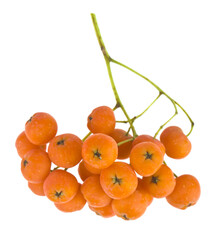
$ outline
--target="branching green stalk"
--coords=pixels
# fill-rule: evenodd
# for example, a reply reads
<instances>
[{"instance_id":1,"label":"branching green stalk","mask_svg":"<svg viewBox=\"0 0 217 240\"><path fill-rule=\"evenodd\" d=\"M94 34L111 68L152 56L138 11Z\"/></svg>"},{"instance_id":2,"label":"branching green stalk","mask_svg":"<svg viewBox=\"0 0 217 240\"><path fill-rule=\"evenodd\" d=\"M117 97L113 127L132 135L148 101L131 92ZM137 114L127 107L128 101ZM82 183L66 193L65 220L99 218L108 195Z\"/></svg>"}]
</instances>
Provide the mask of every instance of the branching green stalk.
<instances>
[{"instance_id":1,"label":"branching green stalk","mask_svg":"<svg viewBox=\"0 0 217 240\"><path fill-rule=\"evenodd\" d=\"M129 123L133 133L134 138L137 135L136 131L132 123L131 119L128 114L123 105L118 94L113 78L110 65L111 59L111 58L108 53L105 46L104 42L103 42L101 34L98 26L95 14L92 13L91 15L94 27L99 44L105 60L108 72L109 77L113 92L114 93L117 105L115 105L121 108Z\"/></svg>"},{"instance_id":2,"label":"branching green stalk","mask_svg":"<svg viewBox=\"0 0 217 240\"><path fill-rule=\"evenodd\" d=\"M115 122L122 123L129 123L130 125L129 131L131 129L132 129L133 135L135 138L137 135L133 124L135 120L144 114L161 95L164 95L170 100L174 107L175 113L163 124L160 127L155 134L154 137L155 138L163 127L171 121L178 113L177 106L183 111L188 118L191 123L191 128L189 132L186 136L189 136L193 129L194 125L194 123L187 112L186 112L184 108L172 98L157 85L149 79L131 68L111 58L107 51L104 43L101 36L99 28L97 22L95 14L92 13L91 15L96 34L98 41L104 57L106 64L110 80L115 97L117 103L115 109L119 107L121 108L123 112L127 119L126 121L117 121ZM111 62L116 64L125 68L144 79L157 89L159 93L158 97L153 101L147 109L146 109L140 114L133 118L130 118L123 105L118 94L113 78L110 64Z\"/></svg>"}]
</instances>

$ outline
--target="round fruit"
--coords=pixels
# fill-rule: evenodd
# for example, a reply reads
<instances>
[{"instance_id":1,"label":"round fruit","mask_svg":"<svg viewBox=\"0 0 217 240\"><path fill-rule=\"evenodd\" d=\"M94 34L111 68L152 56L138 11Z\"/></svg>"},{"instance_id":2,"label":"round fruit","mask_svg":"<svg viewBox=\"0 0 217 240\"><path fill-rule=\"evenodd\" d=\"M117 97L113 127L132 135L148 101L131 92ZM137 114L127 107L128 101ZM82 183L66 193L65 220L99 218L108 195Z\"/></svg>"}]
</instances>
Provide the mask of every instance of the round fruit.
<instances>
[{"instance_id":1,"label":"round fruit","mask_svg":"<svg viewBox=\"0 0 217 240\"><path fill-rule=\"evenodd\" d=\"M105 218L107 218L115 216L115 215L112 208L111 203L110 204L104 207L98 208L90 206L89 207L90 209L96 213L96 214Z\"/></svg>"},{"instance_id":2,"label":"round fruit","mask_svg":"<svg viewBox=\"0 0 217 240\"><path fill-rule=\"evenodd\" d=\"M191 143L187 137L183 132L181 128L174 126L173 126L166 128L161 134L160 139L161 141L164 145L166 149L166 154L170 157L176 159L181 159L185 157L190 153L191 149Z\"/></svg>"},{"instance_id":3,"label":"round fruit","mask_svg":"<svg viewBox=\"0 0 217 240\"><path fill-rule=\"evenodd\" d=\"M158 146L157 144L150 142L142 142L133 147L133 148L130 154L130 163L133 168L139 175L147 177L152 175L159 169L163 162L163 159L164 155L161 150Z\"/></svg>"},{"instance_id":4,"label":"round fruit","mask_svg":"<svg viewBox=\"0 0 217 240\"><path fill-rule=\"evenodd\" d=\"M60 167L67 168L73 167L79 163L82 157L81 154L82 148L82 144L83 144L82 140L75 135L71 134L63 134L53 138L50 142L48 149L48 153L51 160L54 164Z\"/></svg>"},{"instance_id":5,"label":"round fruit","mask_svg":"<svg viewBox=\"0 0 217 240\"><path fill-rule=\"evenodd\" d=\"M118 159L127 159L129 157L132 146L132 141L130 141L118 146ZM133 137L129 134L126 134L127 132L121 129L114 129L110 134L111 137L118 143L124 141L128 139L130 139Z\"/></svg>"},{"instance_id":6,"label":"round fruit","mask_svg":"<svg viewBox=\"0 0 217 240\"><path fill-rule=\"evenodd\" d=\"M140 136L136 137L132 143L132 147L133 147L138 144L142 142L151 142L157 144L161 150L164 155L165 153L165 148L163 144L163 143L149 135L138 135Z\"/></svg>"},{"instance_id":7,"label":"round fruit","mask_svg":"<svg viewBox=\"0 0 217 240\"><path fill-rule=\"evenodd\" d=\"M100 169L106 168L112 164L116 159L118 155L118 149L117 144L113 138L104 134L100 133L96 134L94 134L88 137L83 144L82 151L82 155L84 162L95 168Z\"/></svg>"},{"instance_id":8,"label":"round fruit","mask_svg":"<svg viewBox=\"0 0 217 240\"><path fill-rule=\"evenodd\" d=\"M80 177L82 181L85 181L85 179L92 175L93 175L86 167L84 163L84 161L81 161L79 164L78 168L78 172Z\"/></svg>"},{"instance_id":9,"label":"round fruit","mask_svg":"<svg viewBox=\"0 0 217 240\"><path fill-rule=\"evenodd\" d=\"M40 196L45 196L43 188L43 182L39 183L34 183L28 182L28 186L33 193Z\"/></svg>"},{"instance_id":10,"label":"round fruit","mask_svg":"<svg viewBox=\"0 0 217 240\"><path fill-rule=\"evenodd\" d=\"M37 112L39 113L36 113L26 122L25 127L25 133L30 142L31 142L36 145L40 145L48 143L56 134L57 132L57 125L56 121L50 114L42 112Z\"/></svg>"},{"instance_id":11,"label":"round fruit","mask_svg":"<svg viewBox=\"0 0 217 240\"><path fill-rule=\"evenodd\" d=\"M174 175L172 171L169 167L164 164L162 164L162 165L158 171L153 174L153 175L148 177L144 177L142 180L143 183L146 188L151 195L156 198L162 198L168 196L174 190L176 182L175 179Z\"/></svg>"},{"instance_id":12,"label":"round fruit","mask_svg":"<svg viewBox=\"0 0 217 240\"><path fill-rule=\"evenodd\" d=\"M95 207L102 207L106 206L111 202L111 198L108 196L106 194L103 190L100 184L100 180L99 175L92 175L85 180L81 187L81 191L84 197L90 206Z\"/></svg>"},{"instance_id":13,"label":"round fruit","mask_svg":"<svg viewBox=\"0 0 217 240\"><path fill-rule=\"evenodd\" d=\"M94 109L90 115L88 117L87 122L88 120L87 125L88 129L93 133L101 133L108 134L112 132L114 130L116 122L114 113L112 109L106 106L102 106Z\"/></svg>"},{"instance_id":14,"label":"round fruit","mask_svg":"<svg viewBox=\"0 0 217 240\"><path fill-rule=\"evenodd\" d=\"M76 194L72 199L65 203L54 203L57 208L61 211L66 212L73 212L81 210L85 205L86 204L86 200L84 198L82 192L81 194L80 185L79 183L79 189Z\"/></svg>"},{"instance_id":15,"label":"round fruit","mask_svg":"<svg viewBox=\"0 0 217 240\"><path fill-rule=\"evenodd\" d=\"M49 175L51 166L51 162L46 152L40 149L32 149L25 154L21 162L21 171L23 175L26 180L32 183L39 183L43 182L48 175Z\"/></svg>"},{"instance_id":16,"label":"round fruit","mask_svg":"<svg viewBox=\"0 0 217 240\"><path fill-rule=\"evenodd\" d=\"M142 216L146 210L146 209L151 203L153 199L153 197L146 191L141 183L140 178L139 180L137 189L128 197L123 199L116 200L115 198L112 202L112 207L115 214L125 220L133 220L138 218Z\"/></svg>"},{"instance_id":17,"label":"round fruit","mask_svg":"<svg viewBox=\"0 0 217 240\"><path fill-rule=\"evenodd\" d=\"M137 176L132 168L129 164L122 162L116 162L111 165L111 166L107 168L102 170L100 174L100 182L103 189L106 193L109 196L114 199L120 199L128 197L130 195L136 190L138 182Z\"/></svg>"},{"instance_id":18,"label":"round fruit","mask_svg":"<svg viewBox=\"0 0 217 240\"><path fill-rule=\"evenodd\" d=\"M177 208L185 210L187 207L193 206L198 200L200 196L201 191L200 189L200 185L198 181L195 177L191 175L185 174L186 175L182 175L176 178L176 184L175 188L172 193L168 196L166 198L168 202L168 203Z\"/></svg>"},{"instance_id":19,"label":"round fruit","mask_svg":"<svg viewBox=\"0 0 217 240\"><path fill-rule=\"evenodd\" d=\"M53 170L48 176L45 181L43 186L45 195L49 198L48 199L56 203L63 203L71 200L76 194L79 188L79 185L76 178L70 173L66 171L62 170Z\"/></svg>"},{"instance_id":20,"label":"round fruit","mask_svg":"<svg viewBox=\"0 0 217 240\"><path fill-rule=\"evenodd\" d=\"M23 131L17 138L15 144L17 151L18 155L22 158L23 158L25 154L29 151L33 149L39 149L46 150L46 145L40 145L42 146L36 145L35 145L29 141L27 137L26 136L25 132Z\"/></svg>"}]
</instances>

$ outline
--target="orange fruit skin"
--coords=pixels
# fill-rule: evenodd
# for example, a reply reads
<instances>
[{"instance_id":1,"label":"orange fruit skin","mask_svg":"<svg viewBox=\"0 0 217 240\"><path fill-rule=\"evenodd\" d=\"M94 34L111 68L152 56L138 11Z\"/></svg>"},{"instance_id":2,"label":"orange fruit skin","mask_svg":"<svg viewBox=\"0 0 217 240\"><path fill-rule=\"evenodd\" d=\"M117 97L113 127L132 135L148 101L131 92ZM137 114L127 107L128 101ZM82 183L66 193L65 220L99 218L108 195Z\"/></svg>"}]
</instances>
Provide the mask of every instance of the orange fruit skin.
<instances>
[{"instance_id":1,"label":"orange fruit skin","mask_svg":"<svg viewBox=\"0 0 217 240\"><path fill-rule=\"evenodd\" d=\"M60 167L67 168L68 168L72 167L76 165L81 161L82 156L81 154L83 141L80 138L73 134L63 134L53 138L50 142L48 148L48 153L51 160L54 164Z\"/></svg>"},{"instance_id":2,"label":"orange fruit skin","mask_svg":"<svg viewBox=\"0 0 217 240\"><path fill-rule=\"evenodd\" d=\"M130 163L134 170L140 175L145 177L153 175L160 167L162 164L164 155L161 150L158 146L157 144L150 142L143 142L134 146L130 154Z\"/></svg>"},{"instance_id":3,"label":"orange fruit skin","mask_svg":"<svg viewBox=\"0 0 217 240\"><path fill-rule=\"evenodd\" d=\"M82 149L82 155L84 162L93 167L97 169L101 169L109 167L116 159L118 155L118 149L117 144L113 138L107 135L100 133L96 134L94 134L88 137L83 144Z\"/></svg>"},{"instance_id":4,"label":"orange fruit skin","mask_svg":"<svg viewBox=\"0 0 217 240\"><path fill-rule=\"evenodd\" d=\"M49 175L51 166L51 162L46 152L40 149L32 149L25 154L21 162L21 171L23 175L26 180L32 183L39 183L43 182L48 175Z\"/></svg>"},{"instance_id":5,"label":"orange fruit skin","mask_svg":"<svg viewBox=\"0 0 217 240\"><path fill-rule=\"evenodd\" d=\"M100 174L101 170L102 169L98 169L90 165L85 162L84 161L84 165L89 172L93 174Z\"/></svg>"},{"instance_id":6,"label":"orange fruit skin","mask_svg":"<svg viewBox=\"0 0 217 240\"><path fill-rule=\"evenodd\" d=\"M88 204L89 205L93 207L102 207L106 206L111 203L111 198L108 196L106 194L103 190L100 184L100 180L99 175L93 175L89 177L83 182L83 183L81 187L81 191Z\"/></svg>"},{"instance_id":7,"label":"orange fruit skin","mask_svg":"<svg viewBox=\"0 0 217 240\"><path fill-rule=\"evenodd\" d=\"M118 147L118 159L127 159L129 157L132 146L132 141L125 143L119 146ZM114 129L110 134L110 135L116 142L117 143L121 142L128 139L132 138L132 136L130 134L126 135L126 131L125 131L121 129Z\"/></svg>"},{"instance_id":8,"label":"orange fruit skin","mask_svg":"<svg viewBox=\"0 0 217 240\"><path fill-rule=\"evenodd\" d=\"M162 142L158 140L153 138L152 136L148 135L141 135L137 137L136 137L132 143L132 147L133 147L139 143L144 142L152 142L158 145L161 150L163 153L164 155L165 153L165 148Z\"/></svg>"},{"instance_id":9,"label":"orange fruit skin","mask_svg":"<svg viewBox=\"0 0 217 240\"><path fill-rule=\"evenodd\" d=\"M95 108L88 117L87 122L87 126L89 130L93 133L101 133L108 134L114 130L116 122L114 113L112 109L106 106L102 106Z\"/></svg>"},{"instance_id":10,"label":"orange fruit skin","mask_svg":"<svg viewBox=\"0 0 217 240\"><path fill-rule=\"evenodd\" d=\"M78 172L80 177L82 181L85 181L86 177L87 179L88 177L93 175L94 174L90 172L86 167L84 163L84 161L81 161L79 164L78 168Z\"/></svg>"},{"instance_id":11,"label":"orange fruit skin","mask_svg":"<svg viewBox=\"0 0 217 240\"><path fill-rule=\"evenodd\" d=\"M136 190L128 197L123 199L115 200L115 198L112 202L112 208L115 214L125 220L133 220L137 219L143 215L147 208L151 203L153 199L153 198L145 189L141 183L140 179L139 178L138 186Z\"/></svg>"},{"instance_id":12,"label":"orange fruit skin","mask_svg":"<svg viewBox=\"0 0 217 240\"><path fill-rule=\"evenodd\" d=\"M158 171L156 172L151 176L147 177L143 177L142 181L144 185L148 191L153 197L158 198L162 198L167 196L170 194L171 194L175 187L176 182L175 179L174 175L172 171L169 167L164 164L162 164L162 165Z\"/></svg>"},{"instance_id":13,"label":"orange fruit skin","mask_svg":"<svg viewBox=\"0 0 217 240\"><path fill-rule=\"evenodd\" d=\"M57 132L57 125L56 121L50 114L42 112L37 112L39 113L36 113L26 122L25 127L25 133L30 142L31 142L36 145L40 145L48 143L56 134Z\"/></svg>"},{"instance_id":14,"label":"orange fruit skin","mask_svg":"<svg viewBox=\"0 0 217 240\"><path fill-rule=\"evenodd\" d=\"M53 170L48 176L45 180L43 187L45 195L49 198L48 199L56 203L62 203L70 201L76 194L79 188L79 185L75 176L68 172L64 170Z\"/></svg>"},{"instance_id":15,"label":"orange fruit skin","mask_svg":"<svg viewBox=\"0 0 217 240\"><path fill-rule=\"evenodd\" d=\"M138 180L136 175L134 171L130 165L126 163L122 162L116 162L111 165L111 166L107 168L102 170L100 174L100 182L103 189L108 196L114 199L120 199L125 198L132 194L136 189L138 184Z\"/></svg>"},{"instance_id":16,"label":"orange fruit skin","mask_svg":"<svg viewBox=\"0 0 217 240\"><path fill-rule=\"evenodd\" d=\"M176 178L176 185L173 191L170 195L166 197L166 199L168 202L170 204L175 207L183 210L187 208L196 204L200 196L201 192L200 185L198 181L194 176L186 174L185 174Z\"/></svg>"},{"instance_id":17,"label":"orange fruit skin","mask_svg":"<svg viewBox=\"0 0 217 240\"><path fill-rule=\"evenodd\" d=\"M58 209L63 212L73 212L81 210L85 205L86 204L86 200L84 198L82 192L81 194L80 185L79 183L79 189L76 194L72 199L65 203L54 203L57 208Z\"/></svg>"},{"instance_id":18,"label":"orange fruit skin","mask_svg":"<svg viewBox=\"0 0 217 240\"><path fill-rule=\"evenodd\" d=\"M28 186L31 191L35 194L39 196L45 196L43 188L43 182L39 183L34 183L28 182Z\"/></svg>"},{"instance_id":19,"label":"orange fruit skin","mask_svg":"<svg viewBox=\"0 0 217 240\"><path fill-rule=\"evenodd\" d=\"M89 207L92 211L96 213L96 214L105 218L109 218L115 216L114 212L112 208L111 203L110 204L104 207L98 208L90 206Z\"/></svg>"},{"instance_id":20,"label":"orange fruit skin","mask_svg":"<svg viewBox=\"0 0 217 240\"><path fill-rule=\"evenodd\" d=\"M170 157L176 159L181 159L185 157L190 153L191 149L191 143L187 137L183 132L181 128L174 126L172 126L167 128L161 133L160 138L161 141L164 145L166 150L166 154Z\"/></svg>"},{"instance_id":21,"label":"orange fruit skin","mask_svg":"<svg viewBox=\"0 0 217 240\"><path fill-rule=\"evenodd\" d=\"M15 146L17 150L18 155L22 158L23 158L25 154L29 151L33 149L39 149L46 150L46 145L38 146L40 145L35 145L29 141L27 137L26 136L25 132L23 131L24 132L20 133L16 140L15 145Z\"/></svg>"}]
</instances>

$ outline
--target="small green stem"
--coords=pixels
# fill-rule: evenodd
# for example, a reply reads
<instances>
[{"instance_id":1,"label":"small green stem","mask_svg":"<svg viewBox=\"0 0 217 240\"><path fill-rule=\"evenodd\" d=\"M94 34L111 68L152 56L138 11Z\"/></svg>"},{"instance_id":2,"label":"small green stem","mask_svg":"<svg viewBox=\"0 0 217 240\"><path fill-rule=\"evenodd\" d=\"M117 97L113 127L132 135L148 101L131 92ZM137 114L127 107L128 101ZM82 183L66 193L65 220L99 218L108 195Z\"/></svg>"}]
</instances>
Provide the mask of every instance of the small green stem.
<instances>
[{"instance_id":1,"label":"small green stem","mask_svg":"<svg viewBox=\"0 0 217 240\"><path fill-rule=\"evenodd\" d=\"M56 167L49 171L51 172L58 169L60 167L58 166Z\"/></svg>"},{"instance_id":2,"label":"small green stem","mask_svg":"<svg viewBox=\"0 0 217 240\"><path fill-rule=\"evenodd\" d=\"M127 139L118 143L117 145L119 146L123 144L134 140L134 138L131 138Z\"/></svg>"},{"instance_id":3,"label":"small green stem","mask_svg":"<svg viewBox=\"0 0 217 240\"><path fill-rule=\"evenodd\" d=\"M82 140L84 142L92 133L93 132L89 132Z\"/></svg>"}]
</instances>

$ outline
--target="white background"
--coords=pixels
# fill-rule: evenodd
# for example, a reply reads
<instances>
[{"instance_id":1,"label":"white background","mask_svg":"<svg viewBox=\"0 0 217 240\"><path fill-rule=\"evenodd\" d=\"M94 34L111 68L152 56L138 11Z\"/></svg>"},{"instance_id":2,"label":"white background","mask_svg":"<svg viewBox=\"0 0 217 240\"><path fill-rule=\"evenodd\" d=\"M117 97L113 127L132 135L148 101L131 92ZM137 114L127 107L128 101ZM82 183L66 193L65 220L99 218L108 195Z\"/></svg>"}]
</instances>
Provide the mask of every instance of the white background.
<instances>
[{"instance_id":1,"label":"white background","mask_svg":"<svg viewBox=\"0 0 217 240\"><path fill-rule=\"evenodd\" d=\"M1 108L0 141L1 150L0 197L1 233L2 239L151 239L216 239L216 190L216 169L217 165L216 154L216 87L217 75L216 71L217 49L216 23L217 19L215 1L184 1L65 1L45 1L1 0L0 5L0 99ZM63 213L56 209L48 199L34 195L27 187L27 183L20 171L20 161L14 145L17 136L24 128L25 123L33 113L40 111L48 112L56 118L59 126L58 134L71 132L82 138L87 134L86 120L89 113L97 106L106 105L113 107L115 103L104 60L99 48L90 16L91 11L96 14L101 32L108 51L113 58L126 64L148 77L183 106L195 122L195 127L189 138L193 146L190 155L182 160L164 159L177 175L188 173L197 177L201 184L202 193L199 202L194 206L184 211L173 208L163 199L156 199L140 219L133 221L124 221L118 218L104 219L91 212L87 206L81 211L74 213ZM141 112L159 93L142 79L120 67L112 65L113 74L121 99L131 117ZM160 125L173 114L173 105L163 96L144 116L134 124L139 134L154 134ZM169 125L179 125L186 134L190 128L190 124L184 114L179 109L179 113ZM118 120L125 119L118 109L116 116ZM76 167L71 171L79 178ZM127 126L118 126L127 130Z\"/></svg>"}]
</instances>

